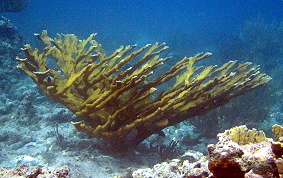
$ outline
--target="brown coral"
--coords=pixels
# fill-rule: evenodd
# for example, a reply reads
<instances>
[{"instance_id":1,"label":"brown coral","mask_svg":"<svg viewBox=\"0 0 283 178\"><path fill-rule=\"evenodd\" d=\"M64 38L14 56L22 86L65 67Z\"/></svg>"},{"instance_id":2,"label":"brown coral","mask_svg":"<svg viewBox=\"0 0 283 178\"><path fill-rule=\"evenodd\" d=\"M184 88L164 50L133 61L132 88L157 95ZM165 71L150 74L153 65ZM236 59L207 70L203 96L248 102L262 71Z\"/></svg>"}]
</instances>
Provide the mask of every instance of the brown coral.
<instances>
[{"instance_id":1,"label":"brown coral","mask_svg":"<svg viewBox=\"0 0 283 178\"><path fill-rule=\"evenodd\" d=\"M119 145L120 148L127 145L136 145L152 134L159 132L164 128L170 126L197 115L201 115L210 110L226 103L232 98L258 87L268 82L272 78L259 72L259 66L250 67L251 63L240 64L235 68L236 61L230 61L219 67L215 66L210 66L203 68L195 65L198 61L210 57L211 53L200 53L193 57L186 57L178 62L168 71L153 80L148 79L155 69L162 65L168 58L162 58L158 55L169 48L163 44L147 45L137 50L133 49L137 46L122 46L109 56L103 51L101 44L92 39L96 34L91 34L86 40L78 40L74 34L58 35L58 38L50 38L44 30L41 35L35 34L46 46L40 54L38 49L33 49L28 45L23 49L26 59L17 59L21 63L17 66L34 80L40 89L53 100L64 105L85 122L73 123L78 130L92 136L105 139L112 145ZM158 86L175 78L175 84L169 88L160 92L155 97L151 95L156 91ZM56 63L59 69L51 69L45 62L52 58ZM125 65L131 63L131 67L125 69Z\"/></svg>"}]
</instances>

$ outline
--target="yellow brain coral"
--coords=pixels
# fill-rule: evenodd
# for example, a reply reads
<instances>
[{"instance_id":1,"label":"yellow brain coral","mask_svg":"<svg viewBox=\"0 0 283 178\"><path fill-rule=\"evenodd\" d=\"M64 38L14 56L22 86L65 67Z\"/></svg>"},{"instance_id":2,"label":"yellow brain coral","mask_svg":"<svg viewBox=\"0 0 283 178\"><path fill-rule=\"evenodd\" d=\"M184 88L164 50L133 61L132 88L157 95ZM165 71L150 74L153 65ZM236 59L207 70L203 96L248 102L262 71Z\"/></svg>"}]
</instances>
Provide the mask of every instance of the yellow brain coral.
<instances>
[{"instance_id":1,"label":"yellow brain coral","mask_svg":"<svg viewBox=\"0 0 283 178\"><path fill-rule=\"evenodd\" d=\"M253 128L254 129L249 129L245 126L247 125L240 125L242 126L237 126L232 128L228 130L225 130L224 134L228 135L229 138L233 141L239 144L239 145L243 145L251 143L259 143L263 141L271 141L264 135L266 134L262 131L257 131L257 130Z\"/></svg>"}]
</instances>

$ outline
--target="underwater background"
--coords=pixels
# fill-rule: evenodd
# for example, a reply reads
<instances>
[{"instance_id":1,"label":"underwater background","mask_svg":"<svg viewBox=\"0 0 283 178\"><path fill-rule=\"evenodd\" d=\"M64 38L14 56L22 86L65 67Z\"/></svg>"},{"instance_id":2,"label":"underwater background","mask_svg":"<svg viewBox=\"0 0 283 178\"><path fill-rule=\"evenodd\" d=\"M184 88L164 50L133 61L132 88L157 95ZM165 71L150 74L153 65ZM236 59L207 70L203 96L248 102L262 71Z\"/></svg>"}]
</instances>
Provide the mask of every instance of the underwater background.
<instances>
[{"instance_id":1,"label":"underwater background","mask_svg":"<svg viewBox=\"0 0 283 178\"><path fill-rule=\"evenodd\" d=\"M100 0L94 1L87 0L83 1L71 0L67 1L53 0L31 0L24 12L2 12L0 22L0 157L0 167L14 167L24 164L32 167L43 166L53 169L64 165L68 165L74 177L110 177L124 173L130 166L132 170L149 167L167 159L172 159L189 150L199 151L206 155L208 144L217 142L216 135L226 129L239 125L244 125L264 131L268 137L272 137L271 128L272 124L283 124L283 0L256 0L252 1L236 0L225 1L217 0L211 1L181 0L171 1L167 0L105 1ZM199 52L210 52L214 55L201 64L207 65L222 64L230 60L248 61L261 66L261 71L271 76L273 80L264 86L234 99L227 104L211 111L202 116L198 116L171 127L164 129L165 137L154 135L147 139L137 148L124 153L113 153L106 142L77 132L70 122L80 120L63 106L49 100L37 87L34 83L17 68L16 56L23 56L20 49L26 44L39 48L43 48L42 44L34 37L33 33L40 33L47 29L50 36L55 37L57 33L74 34L80 39L86 39L90 33L99 33L94 39L102 44L106 52L110 54L121 45L129 45L136 44L141 47L149 43L164 42L170 47L166 54L173 57L164 64L170 66L185 56L192 56ZM157 148L172 144L173 140L178 151L168 157L161 155ZM163 70L156 72L163 72L168 69L165 66Z\"/></svg>"}]
</instances>

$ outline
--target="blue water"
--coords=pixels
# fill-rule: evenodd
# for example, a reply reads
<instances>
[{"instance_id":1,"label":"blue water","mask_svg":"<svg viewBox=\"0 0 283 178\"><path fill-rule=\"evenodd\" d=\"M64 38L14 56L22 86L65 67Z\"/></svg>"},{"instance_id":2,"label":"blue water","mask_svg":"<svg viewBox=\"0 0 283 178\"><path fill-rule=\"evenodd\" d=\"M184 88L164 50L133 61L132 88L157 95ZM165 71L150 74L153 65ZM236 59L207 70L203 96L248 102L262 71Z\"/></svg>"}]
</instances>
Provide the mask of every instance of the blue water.
<instances>
[{"instance_id":1,"label":"blue water","mask_svg":"<svg viewBox=\"0 0 283 178\"><path fill-rule=\"evenodd\" d=\"M283 0L163 0L55 0L31 0L25 11L16 13L8 12L0 14L4 16L17 26L17 30L23 35L25 43L29 43L34 47L40 47L38 41L32 34L47 30L51 37L56 37L56 33L72 33L83 39L92 33L98 33L96 40L103 44L103 48L109 53L121 45L129 45L137 43L141 47L147 43L166 42L170 48L166 54L173 56L172 60L165 61L171 65L185 56L191 56L198 52L204 52L208 51L214 53L208 65L213 65L233 60L244 62L248 61L261 65L261 71L274 78L266 87L253 93L247 94L237 100L233 100L227 107L223 107L182 125L171 128L174 132L167 129L166 138L169 144L172 138L179 138L181 149L196 148L203 152L207 151L206 145L212 143L209 139L216 138L216 134L236 125L245 124L251 127L263 129L269 134L272 123L282 124L283 108L282 74L283 54L283 24ZM37 166L42 158L36 155L44 154L47 163L54 166L53 159L60 163L69 162L69 158L84 154L83 158L89 157L83 150L91 148L74 133L73 128L68 119L74 119L52 103L45 102L46 98L41 97L41 93L32 98L35 89L31 82L18 88L17 81L21 79L14 77L21 71L16 72L14 63L2 60L0 65L2 74L2 83L8 86L1 86L0 90L4 91L0 97L4 101L0 101L1 125L0 133L5 132L0 139L0 149L1 153L0 166L10 166L14 164L26 163L22 161L15 162L23 155L34 153L32 151L26 152L25 147L19 148L23 144L29 144L29 148L33 148L35 157L39 162L33 163ZM49 123L60 121L60 131L66 139L69 151L73 153L69 157L50 146L58 140L52 133L55 129ZM76 163L77 159L70 164L71 169L78 172L85 169L90 172L101 172L99 168L105 169L104 162L97 164L92 158ZM31 109L21 112L23 106L28 106L34 101L36 112L30 117ZM3 156L7 144L9 159ZM102 142L97 142L98 148L103 147ZM175 132L178 127L185 127L179 132ZM109 165L120 165L114 160ZM156 73L167 70L167 66ZM54 141L46 143L47 138ZM98 159L100 153L95 151ZM6 76L10 76L11 80L7 80ZM125 168L132 162L123 161L128 164ZM167 142L156 137L161 142ZM2 59L9 59L5 55ZM193 130L191 125L198 129ZM10 66L11 70L5 69ZM52 161L48 162L51 157Z\"/></svg>"},{"instance_id":2,"label":"blue water","mask_svg":"<svg viewBox=\"0 0 283 178\"><path fill-rule=\"evenodd\" d=\"M28 39L35 33L45 29L52 33L73 33L84 39L89 33L99 33L99 37L109 41L128 44L136 43L146 43L156 41L165 41L168 34L178 31L194 35L196 37L209 43L216 43L229 35L237 33L244 23L259 16L263 17L267 21L281 21L283 17L283 1L279 0L216 0L153 0L98 0L94 1L88 0L70 0L66 1L60 0L31 0L30 4L24 12L18 13L2 13L8 18L17 26L19 31Z\"/></svg>"}]
</instances>

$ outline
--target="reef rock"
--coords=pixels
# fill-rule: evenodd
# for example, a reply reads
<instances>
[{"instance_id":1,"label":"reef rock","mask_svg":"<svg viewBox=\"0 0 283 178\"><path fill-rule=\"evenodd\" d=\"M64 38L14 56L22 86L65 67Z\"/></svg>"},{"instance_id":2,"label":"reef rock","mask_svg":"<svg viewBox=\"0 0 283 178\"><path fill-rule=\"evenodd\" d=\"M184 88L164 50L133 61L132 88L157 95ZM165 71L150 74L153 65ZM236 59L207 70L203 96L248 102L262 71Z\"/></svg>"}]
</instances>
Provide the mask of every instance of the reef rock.
<instances>
[{"instance_id":1,"label":"reef rock","mask_svg":"<svg viewBox=\"0 0 283 178\"><path fill-rule=\"evenodd\" d=\"M3 92L8 93L10 90L12 86L11 85L16 83L19 82L19 77L22 76L18 70L14 67L16 63L17 62L13 59L17 56L20 56L20 50L24 43L23 38L17 30L16 28L9 20L2 16L0 16L0 70L0 82L1 80L0 91Z\"/></svg>"},{"instance_id":2,"label":"reef rock","mask_svg":"<svg viewBox=\"0 0 283 178\"><path fill-rule=\"evenodd\" d=\"M283 160L282 156L283 150L283 145L281 140L283 132L283 127L276 125L273 127L273 131L277 140L276 142L272 139L265 137L264 133L255 129L250 130L245 126L238 126L217 135L219 141L215 144L208 145L208 151L209 153L207 157L198 152L189 151L179 159L175 159L169 162L164 162L156 165L151 168L143 169L139 169L135 171L128 172L125 176L120 176L120 178L136 178L140 177L147 178L154 178L161 177L174 178L178 177L187 178L263 178L279 178L283 177Z\"/></svg>"},{"instance_id":3,"label":"reef rock","mask_svg":"<svg viewBox=\"0 0 283 178\"><path fill-rule=\"evenodd\" d=\"M274 152L273 146L274 144L273 140L265 137L262 131L249 130L244 126L238 126L240 127L235 127L218 135L219 142L216 145L212 144L208 145L209 156L208 169L213 173L213 177L220 178L242 178L247 177L268 178L279 177L279 173L278 166L282 167L280 163L283 161L278 160L278 158ZM243 141L243 139L251 141L248 143ZM258 142L259 138L264 141Z\"/></svg>"},{"instance_id":4,"label":"reef rock","mask_svg":"<svg viewBox=\"0 0 283 178\"><path fill-rule=\"evenodd\" d=\"M30 178L69 178L69 169L67 166L63 166L54 170L55 171L51 171L44 167L29 168L27 165L22 165L16 168L10 169L9 169L2 167L0 167L0 177L5 178L21 178L25 177Z\"/></svg>"}]
</instances>

